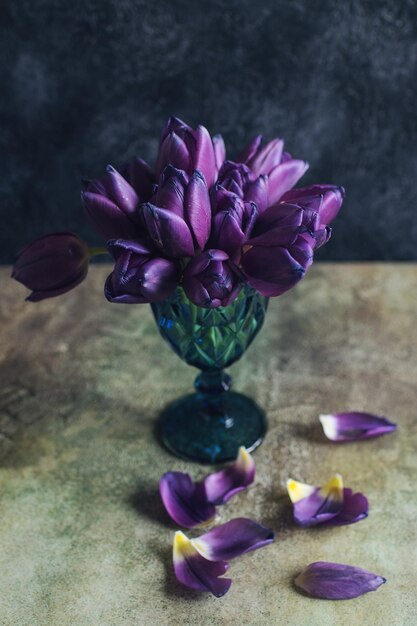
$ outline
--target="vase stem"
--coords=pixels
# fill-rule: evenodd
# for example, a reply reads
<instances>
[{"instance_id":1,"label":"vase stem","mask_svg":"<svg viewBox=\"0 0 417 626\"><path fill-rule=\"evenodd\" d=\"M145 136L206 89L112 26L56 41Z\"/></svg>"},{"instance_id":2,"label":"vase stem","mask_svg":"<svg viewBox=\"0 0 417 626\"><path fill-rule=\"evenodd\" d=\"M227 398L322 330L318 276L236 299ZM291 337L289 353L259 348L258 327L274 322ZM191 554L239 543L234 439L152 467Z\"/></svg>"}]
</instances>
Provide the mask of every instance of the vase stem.
<instances>
[{"instance_id":1,"label":"vase stem","mask_svg":"<svg viewBox=\"0 0 417 626\"><path fill-rule=\"evenodd\" d=\"M195 378L194 386L197 392L205 394L214 394L214 395L226 392L230 390L232 383L232 379L230 375L226 373L221 369L214 370L209 370L203 371Z\"/></svg>"}]
</instances>

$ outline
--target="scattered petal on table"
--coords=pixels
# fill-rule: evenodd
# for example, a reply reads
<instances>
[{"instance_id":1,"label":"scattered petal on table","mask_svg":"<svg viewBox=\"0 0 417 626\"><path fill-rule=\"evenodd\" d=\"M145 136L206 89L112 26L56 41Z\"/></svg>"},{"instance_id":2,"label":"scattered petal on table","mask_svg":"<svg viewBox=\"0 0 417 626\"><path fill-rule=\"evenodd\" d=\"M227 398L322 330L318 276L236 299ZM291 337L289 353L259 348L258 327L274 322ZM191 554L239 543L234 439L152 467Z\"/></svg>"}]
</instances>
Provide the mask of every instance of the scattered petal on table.
<instances>
[{"instance_id":1,"label":"scattered petal on table","mask_svg":"<svg viewBox=\"0 0 417 626\"><path fill-rule=\"evenodd\" d=\"M382 577L357 567L342 564L322 562L316 562L307 566L307 568L300 573L295 580L295 585L313 597L334 600L341 600L354 598L377 589L387 581Z\"/></svg>"},{"instance_id":2,"label":"scattered petal on table","mask_svg":"<svg viewBox=\"0 0 417 626\"><path fill-rule=\"evenodd\" d=\"M287 480L287 487L289 496L293 504L294 519L297 524L304 527L308 527L323 523L335 517L341 512L343 504L343 483L342 478L339 474L335 474L323 487L316 487L298 482L292 479Z\"/></svg>"},{"instance_id":3,"label":"scattered petal on table","mask_svg":"<svg viewBox=\"0 0 417 626\"><path fill-rule=\"evenodd\" d=\"M397 426L386 418L367 413L357 412L351 412L347 413L342 413L323 415L319 416L324 432L327 438L333 441L354 441L384 435L396 430Z\"/></svg>"},{"instance_id":4,"label":"scattered petal on table","mask_svg":"<svg viewBox=\"0 0 417 626\"><path fill-rule=\"evenodd\" d=\"M192 544L198 551L203 556L209 560L214 561L234 558L243 554L249 551L257 549L274 541L274 535L273 531L248 518L236 518L232 520L214 528L196 539L192 539Z\"/></svg>"},{"instance_id":5,"label":"scattered petal on table","mask_svg":"<svg viewBox=\"0 0 417 626\"><path fill-rule=\"evenodd\" d=\"M160 481L160 494L164 505L171 518L178 524L183 527L190 528L207 522L213 519L215 515L215 507L207 499L204 484L198 482L194 483L188 474L179 472L167 472L162 477Z\"/></svg>"},{"instance_id":6,"label":"scattered petal on table","mask_svg":"<svg viewBox=\"0 0 417 626\"><path fill-rule=\"evenodd\" d=\"M222 560L214 562L206 559L196 550L192 543L183 532L177 531L175 534L173 548L173 558L175 575L181 583L190 588L200 591L208 591L217 597L223 596L229 589L232 581L226 578L220 578L227 570L228 564Z\"/></svg>"},{"instance_id":7,"label":"scattered petal on table","mask_svg":"<svg viewBox=\"0 0 417 626\"><path fill-rule=\"evenodd\" d=\"M254 482L255 474L255 464L249 452L242 446L239 451L236 461L220 471L210 474L205 478L204 483L208 500L214 504L224 504L232 497Z\"/></svg>"}]
</instances>

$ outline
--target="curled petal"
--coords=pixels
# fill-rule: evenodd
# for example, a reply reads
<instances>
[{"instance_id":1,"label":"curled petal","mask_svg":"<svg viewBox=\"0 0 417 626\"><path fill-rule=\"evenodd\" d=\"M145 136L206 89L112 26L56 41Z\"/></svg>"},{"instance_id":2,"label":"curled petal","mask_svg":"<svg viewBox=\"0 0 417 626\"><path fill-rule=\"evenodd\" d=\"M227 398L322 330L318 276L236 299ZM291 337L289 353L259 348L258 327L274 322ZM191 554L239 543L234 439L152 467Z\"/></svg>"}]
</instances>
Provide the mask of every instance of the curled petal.
<instances>
[{"instance_id":1,"label":"curled petal","mask_svg":"<svg viewBox=\"0 0 417 626\"><path fill-rule=\"evenodd\" d=\"M291 159L276 166L269 174L269 204L272 205L281 198L283 194L294 186L303 175L309 167L308 163L301 160Z\"/></svg>"},{"instance_id":2,"label":"curled petal","mask_svg":"<svg viewBox=\"0 0 417 626\"><path fill-rule=\"evenodd\" d=\"M188 183L188 177L185 172L179 170L169 164L164 170L161 176L160 184L155 197L155 204L159 207L169 210L182 218L184 217L184 201L185 189Z\"/></svg>"},{"instance_id":3,"label":"curled petal","mask_svg":"<svg viewBox=\"0 0 417 626\"><path fill-rule=\"evenodd\" d=\"M326 226L335 219L342 205L345 194L344 188L340 186L328 185L314 185L309 187L294 189L286 192L281 199L282 201L298 203L302 206L310 204L317 198L321 198L319 211L320 215L320 222L322 226Z\"/></svg>"},{"instance_id":4,"label":"curled petal","mask_svg":"<svg viewBox=\"0 0 417 626\"><path fill-rule=\"evenodd\" d=\"M319 488L304 484L291 479L287 481L287 485L288 493L293 504L294 519L297 525L304 527L308 527L320 524L333 518L341 512L343 504L343 483L342 478L339 474L335 474L323 487Z\"/></svg>"},{"instance_id":5,"label":"curled petal","mask_svg":"<svg viewBox=\"0 0 417 626\"><path fill-rule=\"evenodd\" d=\"M194 483L189 475L181 472L167 472L160 480L160 492L161 498L166 509L171 518L178 524L186 528L191 528L207 522L213 519L215 515L215 506L207 500L204 484L198 482Z\"/></svg>"},{"instance_id":6,"label":"curled petal","mask_svg":"<svg viewBox=\"0 0 417 626\"><path fill-rule=\"evenodd\" d=\"M325 562L316 562L307 566L307 568L300 573L295 580L295 585L313 597L334 600L344 600L354 598L377 589L386 582L386 579L363 569L349 565Z\"/></svg>"},{"instance_id":7,"label":"curled petal","mask_svg":"<svg viewBox=\"0 0 417 626\"><path fill-rule=\"evenodd\" d=\"M258 246L282 246L287 247L293 243L296 239L302 223L303 217L303 210L297 205L282 203L270 207L262 213L256 222L251 235L250 244Z\"/></svg>"},{"instance_id":8,"label":"curled petal","mask_svg":"<svg viewBox=\"0 0 417 626\"><path fill-rule=\"evenodd\" d=\"M353 493L351 488L343 488L343 504L339 514L326 522L323 523L324 526L339 526L352 524L364 519L368 516L368 499L361 493Z\"/></svg>"},{"instance_id":9,"label":"curled petal","mask_svg":"<svg viewBox=\"0 0 417 626\"><path fill-rule=\"evenodd\" d=\"M360 440L379 436L387 434L396 430L397 426L386 418L367 413L357 412L352 412L348 413L343 413L323 415L319 417L321 423L325 434L328 439L339 442Z\"/></svg>"},{"instance_id":10,"label":"curled petal","mask_svg":"<svg viewBox=\"0 0 417 626\"><path fill-rule=\"evenodd\" d=\"M196 539L192 539L192 544L202 556L211 561L217 561L225 559L231 559L253 550L257 549L274 541L274 535L273 531L247 518L236 518L232 520L214 528Z\"/></svg>"},{"instance_id":11,"label":"curled petal","mask_svg":"<svg viewBox=\"0 0 417 626\"><path fill-rule=\"evenodd\" d=\"M214 504L224 504L232 497L253 483L255 475L255 464L249 452L242 446L239 450L238 456L235 462L231 464L224 469L209 475L205 478L204 483L208 500Z\"/></svg>"},{"instance_id":12,"label":"curled petal","mask_svg":"<svg viewBox=\"0 0 417 626\"><path fill-rule=\"evenodd\" d=\"M183 532L179 531L175 533L173 548L173 559L175 575L181 583L190 588L200 591L208 591L218 598L222 596L229 590L232 580L225 578L219 578L227 571L228 565L225 561L212 562L203 557L196 549Z\"/></svg>"}]
</instances>

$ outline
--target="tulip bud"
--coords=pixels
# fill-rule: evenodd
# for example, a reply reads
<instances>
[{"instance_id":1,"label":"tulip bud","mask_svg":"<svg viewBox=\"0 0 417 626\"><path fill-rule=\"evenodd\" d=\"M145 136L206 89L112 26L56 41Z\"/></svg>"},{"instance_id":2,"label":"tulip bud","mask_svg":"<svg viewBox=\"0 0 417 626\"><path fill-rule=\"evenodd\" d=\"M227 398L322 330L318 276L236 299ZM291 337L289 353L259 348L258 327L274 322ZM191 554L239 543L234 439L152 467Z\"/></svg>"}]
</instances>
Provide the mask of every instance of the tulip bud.
<instances>
[{"instance_id":1,"label":"tulip bud","mask_svg":"<svg viewBox=\"0 0 417 626\"><path fill-rule=\"evenodd\" d=\"M96 231L106 239L117 237L136 238L139 232L138 216L137 209L139 201L139 197L133 188L122 175L117 172L112 166L108 166L106 174L101 180L85 181L85 190L81 193L82 202L88 218Z\"/></svg>"},{"instance_id":2,"label":"tulip bud","mask_svg":"<svg viewBox=\"0 0 417 626\"><path fill-rule=\"evenodd\" d=\"M76 235L68 232L62 232L44 236L34 241L27 246L18 254L12 273L12 277L33 291L26 299L33 302L60 295L72 289L82 282L87 274L90 255L88 246Z\"/></svg>"},{"instance_id":3,"label":"tulip bud","mask_svg":"<svg viewBox=\"0 0 417 626\"><path fill-rule=\"evenodd\" d=\"M243 245L249 237L258 214L257 208L255 204L249 202L245 203L238 197L234 196L228 206L217 213L214 218L213 223L213 230L212 241L213 247L225 251L233 262L239 263L241 254L241 249Z\"/></svg>"},{"instance_id":4,"label":"tulip bud","mask_svg":"<svg viewBox=\"0 0 417 626\"><path fill-rule=\"evenodd\" d=\"M105 289L105 296L110 302L125 303L144 303L161 301L172 295L178 284L180 275L177 263L163 258L154 258L149 248L136 242L120 240L111 240L107 245L109 251L115 259L116 263L113 271L106 280Z\"/></svg>"},{"instance_id":5,"label":"tulip bud","mask_svg":"<svg viewBox=\"0 0 417 626\"><path fill-rule=\"evenodd\" d=\"M183 281L183 288L188 298L196 305L208 308L216 308L220 306L226 306L234 300L240 291L242 277L240 272L236 266L230 261L228 255L223 251L214 249L210 249L193 258L188 264L184 272Z\"/></svg>"}]
</instances>

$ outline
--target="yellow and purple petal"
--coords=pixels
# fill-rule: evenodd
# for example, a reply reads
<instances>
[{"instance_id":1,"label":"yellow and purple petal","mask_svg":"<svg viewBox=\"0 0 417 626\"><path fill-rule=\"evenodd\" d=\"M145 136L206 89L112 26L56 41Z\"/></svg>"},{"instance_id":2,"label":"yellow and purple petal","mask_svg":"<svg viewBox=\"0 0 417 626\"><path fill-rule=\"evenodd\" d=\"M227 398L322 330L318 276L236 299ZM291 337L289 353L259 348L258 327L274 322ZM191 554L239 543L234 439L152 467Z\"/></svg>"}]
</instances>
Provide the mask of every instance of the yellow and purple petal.
<instances>
[{"instance_id":1,"label":"yellow and purple petal","mask_svg":"<svg viewBox=\"0 0 417 626\"><path fill-rule=\"evenodd\" d=\"M342 478L339 474L335 474L322 488L309 485L290 479L286 482L289 496L293 504L293 509L294 519L297 525L304 527L309 527L324 523L334 518L341 512L343 505L343 483Z\"/></svg>"},{"instance_id":2,"label":"yellow and purple petal","mask_svg":"<svg viewBox=\"0 0 417 626\"><path fill-rule=\"evenodd\" d=\"M179 472L166 472L160 480L160 495L166 510L172 519L179 525L186 528L191 528L208 522L215 517L215 507L207 499L204 483L194 482L188 474Z\"/></svg>"},{"instance_id":3,"label":"yellow and purple petal","mask_svg":"<svg viewBox=\"0 0 417 626\"><path fill-rule=\"evenodd\" d=\"M360 493L353 493L352 489L348 488L343 488L343 504L339 514L322 524L325 526L339 526L352 524L364 519L368 516L368 510L369 508L368 501L364 494Z\"/></svg>"},{"instance_id":4,"label":"yellow and purple petal","mask_svg":"<svg viewBox=\"0 0 417 626\"><path fill-rule=\"evenodd\" d=\"M353 441L381 436L387 434L396 430L397 426L386 418L367 413L359 412L350 412L348 413L341 413L324 415L320 415L319 419L322 425L325 434L328 439L338 442Z\"/></svg>"},{"instance_id":5,"label":"yellow and purple petal","mask_svg":"<svg viewBox=\"0 0 417 626\"><path fill-rule=\"evenodd\" d=\"M307 566L297 577L294 581L295 585L314 598L320 598L332 600L343 600L355 598L371 591L377 590L380 586L386 582L386 579L361 568L343 564L324 562L316 562Z\"/></svg>"},{"instance_id":6,"label":"yellow and purple petal","mask_svg":"<svg viewBox=\"0 0 417 626\"><path fill-rule=\"evenodd\" d=\"M221 561L235 558L247 552L260 548L273 542L274 540L274 533L271 529L267 528L248 518L236 518L214 528L196 539L190 541L196 549L202 556L210 561Z\"/></svg>"},{"instance_id":7,"label":"yellow and purple petal","mask_svg":"<svg viewBox=\"0 0 417 626\"><path fill-rule=\"evenodd\" d=\"M224 504L235 495L253 483L255 476L255 464L249 452L243 447L240 447L236 461L222 470L208 475L204 480L204 484L208 501L214 504Z\"/></svg>"},{"instance_id":8,"label":"yellow and purple petal","mask_svg":"<svg viewBox=\"0 0 417 626\"><path fill-rule=\"evenodd\" d=\"M173 555L174 571L177 578L183 585L198 591L207 591L218 597L222 596L229 590L232 580L225 578L221 578L228 568L228 564L222 560L214 562L208 560L201 555L183 532L179 531L175 533L173 548Z\"/></svg>"}]
</instances>

